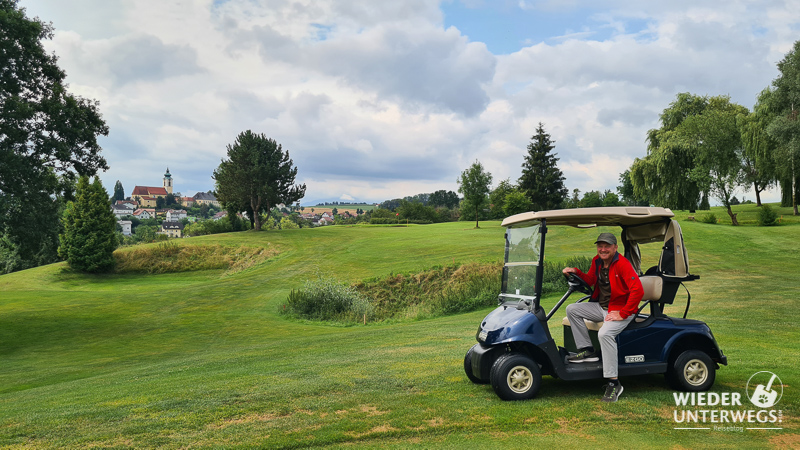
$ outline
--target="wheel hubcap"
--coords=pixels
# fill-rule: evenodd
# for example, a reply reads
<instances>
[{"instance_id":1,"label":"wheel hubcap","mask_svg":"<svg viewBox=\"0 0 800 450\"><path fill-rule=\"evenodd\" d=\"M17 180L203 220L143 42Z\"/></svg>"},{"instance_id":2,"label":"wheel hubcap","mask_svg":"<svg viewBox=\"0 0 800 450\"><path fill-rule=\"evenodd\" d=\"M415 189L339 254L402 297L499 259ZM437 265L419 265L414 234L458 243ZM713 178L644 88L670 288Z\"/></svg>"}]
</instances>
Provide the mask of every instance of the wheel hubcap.
<instances>
[{"instance_id":1,"label":"wheel hubcap","mask_svg":"<svg viewBox=\"0 0 800 450\"><path fill-rule=\"evenodd\" d=\"M524 393L530 389L533 380L533 376L529 369L523 366L517 366L509 371L507 378L507 382L510 389L516 393Z\"/></svg>"},{"instance_id":2,"label":"wheel hubcap","mask_svg":"<svg viewBox=\"0 0 800 450\"><path fill-rule=\"evenodd\" d=\"M698 386L704 383L708 377L708 370L705 364L701 361L697 359L694 359L687 362L684 371L684 375L687 382L694 386Z\"/></svg>"}]
</instances>

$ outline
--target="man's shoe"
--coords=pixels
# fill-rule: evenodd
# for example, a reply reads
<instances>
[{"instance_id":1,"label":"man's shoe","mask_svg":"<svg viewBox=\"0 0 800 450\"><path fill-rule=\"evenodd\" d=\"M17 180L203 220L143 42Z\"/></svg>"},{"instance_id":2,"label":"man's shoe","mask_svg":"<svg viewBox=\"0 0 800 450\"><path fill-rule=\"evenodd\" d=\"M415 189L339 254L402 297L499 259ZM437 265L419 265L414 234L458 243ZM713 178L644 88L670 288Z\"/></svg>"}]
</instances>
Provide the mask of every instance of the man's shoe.
<instances>
[{"instance_id":1,"label":"man's shoe","mask_svg":"<svg viewBox=\"0 0 800 450\"><path fill-rule=\"evenodd\" d=\"M620 384L615 385L609 382L606 386L605 394L602 398L602 402L616 402L623 391L623 386Z\"/></svg>"},{"instance_id":2,"label":"man's shoe","mask_svg":"<svg viewBox=\"0 0 800 450\"><path fill-rule=\"evenodd\" d=\"M596 352L592 349L583 349L573 356L567 358L567 362L574 363L595 362L600 360Z\"/></svg>"}]
</instances>

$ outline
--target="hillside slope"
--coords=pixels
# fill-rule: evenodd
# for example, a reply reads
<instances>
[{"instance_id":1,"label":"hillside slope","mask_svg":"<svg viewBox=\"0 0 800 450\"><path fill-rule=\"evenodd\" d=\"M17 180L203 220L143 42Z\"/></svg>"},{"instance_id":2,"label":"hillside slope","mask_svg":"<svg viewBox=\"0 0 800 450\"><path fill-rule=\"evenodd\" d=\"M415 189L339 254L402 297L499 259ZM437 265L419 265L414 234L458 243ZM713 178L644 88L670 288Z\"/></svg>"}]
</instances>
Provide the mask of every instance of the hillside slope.
<instances>
[{"instance_id":1,"label":"hillside slope","mask_svg":"<svg viewBox=\"0 0 800 450\"><path fill-rule=\"evenodd\" d=\"M419 322L334 327L282 319L278 312L290 289L319 274L352 281L455 262L500 261L503 253L503 229L495 222L485 222L479 231L464 223L409 227L335 227L255 233L251 232L186 239L181 245L262 246L280 250L264 262L233 274L218 270L150 275L72 275L62 263L0 277L0 446L69 447L241 446L292 447L353 444L405 447L418 443L446 447L468 443L484 447L605 443L623 439L632 445L701 447L709 445L708 435L673 431L674 402L661 377L644 377L627 382L623 402L600 407L598 383L568 383L546 377L539 397L529 403L500 402L489 387L469 384L460 365L484 311ZM716 391L742 390L751 374L764 369L780 374L787 383L782 403L785 430L733 435L736 446L797 445L798 394L791 381L798 365L795 299L799 296L797 227L745 228L682 222L694 273L702 277L691 285L693 317L708 321L731 364L718 372ZM550 228L548 258L590 254L597 231ZM560 330L553 325L554 338L560 342ZM682 315L683 304L672 312Z\"/></svg>"}]
</instances>

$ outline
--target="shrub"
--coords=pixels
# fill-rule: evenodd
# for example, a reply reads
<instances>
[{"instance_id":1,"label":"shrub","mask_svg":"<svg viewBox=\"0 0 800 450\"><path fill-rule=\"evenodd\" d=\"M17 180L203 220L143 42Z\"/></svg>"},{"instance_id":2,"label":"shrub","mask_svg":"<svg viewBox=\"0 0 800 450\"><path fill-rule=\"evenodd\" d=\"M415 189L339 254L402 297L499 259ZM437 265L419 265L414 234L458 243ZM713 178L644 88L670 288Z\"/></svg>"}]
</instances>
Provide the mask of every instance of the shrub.
<instances>
[{"instance_id":1,"label":"shrub","mask_svg":"<svg viewBox=\"0 0 800 450\"><path fill-rule=\"evenodd\" d=\"M700 216L699 221L704 223L711 224L716 224L718 219L714 213L710 213Z\"/></svg>"},{"instance_id":2,"label":"shrub","mask_svg":"<svg viewBox=\"0 0 800 450\"><path fill-rule=\"evenodd\" d=\"M281 229L297 229L300 227L288 217L283 217L280 222L280 225Z\"/></svg>"},{"instance_id":3,"label":"shrub","mask_svg":"<svg viewBox=\"0 0 800 450\"><path fill-rule=\"evenodd\" d=\"M778 215L776 211L768 204L764 204L759 211L757 220L759 226L772 226L778 224Z\"/></svg>"},{"instance_id":4,"label":"shrub","mask_svg":"<svg viewBox=\"0 0 800 450\"><path fill-rule=\"evenodd\" d=\"M357 321L365 317L372 318L374 307L353 288L329 278L320 278L315 281L306 281L302 290L291 290L286 305L286 312L306 319L332 321Z\"/></svg>"}]
</instances>

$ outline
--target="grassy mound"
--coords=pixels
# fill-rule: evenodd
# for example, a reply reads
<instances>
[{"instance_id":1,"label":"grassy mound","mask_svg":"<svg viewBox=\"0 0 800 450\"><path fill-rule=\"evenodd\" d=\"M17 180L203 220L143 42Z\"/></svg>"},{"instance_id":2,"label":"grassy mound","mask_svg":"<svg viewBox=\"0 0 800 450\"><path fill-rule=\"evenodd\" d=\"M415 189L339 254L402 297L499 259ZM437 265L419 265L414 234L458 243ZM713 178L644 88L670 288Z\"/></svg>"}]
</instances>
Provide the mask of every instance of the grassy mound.
<instances>
[{"instance_id":1,"label":"grassy mound","mask_svg":"<svg viewBox=\"0 0 800 450\"><path fill-rule=\"evenodd\" d=\"M172 273L219 269L226 270L226 274L235 273L254 266L278 254L278 249L274 247L251 247L243 245L235 247L216 244L198 245L180 245L173 241L166 241L157 244L118 250L113 253L116 260L116 273L144 273L151 274Z\"/></svg>"},{"instance_id":2,"label":"grassy mound","mask_svg":"<svg viewBox=\"0 0 800 450\"><path fill-rule=\"evenodd\" d=\"M502 263L468 263L470 264L439 266L414 274L392 274L386 277L369 279L354 284L354 288L373 303L375 320L396 319L417 319L433 317L473 310L483 307L495 305L500 291Z\"/></svg>"},{"instance_id":3,"label":"grassy mound","mask_svg":"<svg viewBox=\"0 0 800 450\"><path fill-rule=\"evenodd\" d=\"M498 295L501 291L502 262L438 266L416 273L392 274L388 276L371 278L348 286L333 279L321 278L315 281L306 281L302 289L292 290L287 300L285 313L306 319L339 322L347 322L425 319L472 311L497 304ZM564 262L545 262L542 291L544 295L566 291L567 285L561 271L564 266L578 267L587 272L591 259L586 257L573 257Z\"/></svg>"},{"instance_id":4,"label":"grassy mound","mask_svg":"<svg viewBox=\"0 0 800 450\"><path fill-rule=\"evenodd\" d=\"M502 263L471 263L463 265L438 266L418 273L392 274L386 277L377 277L349 285L330 278L321 278L305 282L303 288L291 291L285 304L284 314L305 319L338 322L348 322L422 319L469 311L496 304L497 294L500 290Z\"/></svg>"}]
</instances>

